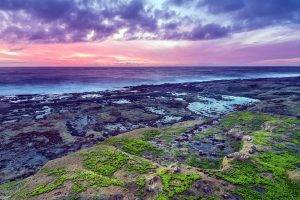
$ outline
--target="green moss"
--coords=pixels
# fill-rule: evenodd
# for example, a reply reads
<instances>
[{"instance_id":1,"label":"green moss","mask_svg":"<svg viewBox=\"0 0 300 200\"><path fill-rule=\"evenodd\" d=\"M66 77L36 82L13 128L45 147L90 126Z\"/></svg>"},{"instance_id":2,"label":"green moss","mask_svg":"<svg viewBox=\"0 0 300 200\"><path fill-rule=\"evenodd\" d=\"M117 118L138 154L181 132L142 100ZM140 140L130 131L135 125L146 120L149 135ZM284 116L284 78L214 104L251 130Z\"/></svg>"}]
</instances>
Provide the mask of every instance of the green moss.
<instances>
[{"instance_id":1,"label":"green moss","mask_svg":"<svg viewBox=\"0 0 300 200\"><path fill-rule=\"evenodd\" d=\"M207 130L203 132L201 132L195 135L193 139L197 141L198 140L200 140L208 136L217 135L219 135L221 133L221 129L220 131L219 127L213 127L211 128L210 128Z\"/></svg>"},{"instance_id":2,"label":"green moss","mask_svg":"<svg viewBox=\"0 0 300 200\"><path fill-rule=\"evenodd\" d=\"M247 132L255 131L260 130L263 123L267 121L273 120L277 119L276 118L269 115L264 114L260 113L244 112L238 112L230 114L221 120L221 127L222 125L225 129L229 129L235 126L239 126L243 127L243 130Z\"/></svg>"},{"instance_id":3,"label":"green moss","mask_svg":"<svg viewBox=\"0 0 300 200\"><path fill-rule=\"evenodd\" d=\"M76 193L80 193L86 191L87 188L80 183L79 181L75 180L73 182L72 188L72 192L78 194Z\"/></svg>"},{"instance_id":4,"label":"green moss","mask_svg":"<svg viewBox=\"0 0 300 200\"><path fill-rule=\"evenodd\" d=\"M113 145L127 153L138 156L142 156L145 153L151 153L155 155L159 155L161 152L162 151L147 141L142 140L140 139L122 138L114 138L109 141L109 144Z\"/></svg>"},{"instance_id":5,"label":"green moss","mask_svg":"<svg viewBox=\"0 0 300 200\"><path fill-rule=\"evenodd\" d=\"M115 178L111 177L107 177L99 174L92 171L86 170L82 171L80 171L76 173L76 175L72 178L77 182L82 182L86 181L90 187L97 188L103 187L107 187L112 185L119 186L123 186L124 184L123 182Z\"/></svg>"},{"instance_id":6,"label":"green moss","mask_svg":"<svg viewBox=\"0 0 300 200\"><path fill-rule=\"evenodd\" d=\"M263 153L262 153L257 157L255 159L259 165L260 164L266 171L270 171L279 176L284 176L285 172L288 170L294 169L296 165L296 164L300 164L300 155L288 153L278 153L278 154L271 152L265 152Z\"/></svg>"},{"instance_id":7,"label":"green moss","mask_svg":"<svg viewBox=\"0 0 300 200\"><path fill-rule=\"evenodd\" d=\"M143 176L141 176L137 178L136 183L138 187L138 189L137 196L142 197L144 194L144 190L146 183L146 178Z\"/></svg>"},{"instance_id":8,"label":"green moss","mask_svg":"<svg viewBox=\"0 0 300 200\"><path fill-rule=\"evenodd\" d=\"M288 179L286 174L288 170L294 169L296 164L300 162L299 155L287 153L283 153L265 152L258 156L259 157L254 158L254 162L233 162L230 170L223 172L218 172L217 176L227 181L242 186L235 192L247 200L254 199L298 199L295 197L299 197L299 192L300 186L292 182ZM259 193L252 188L256 186L264 187L264 193ZM271 176L263 175L266 173L270 174Z\"/></svg>"},{"instance_id":9,"label":"green moss","mask_svg":"<svg viewBox=\"0 0 300 200\"><path fill-rule=\"evenodd\" d=\"M187 160L187 164L193 167L195 167L205 169L219 169L221 164L221 160L219 159L215 159L199 158L199 156L195 155L190 155L188 159Z\"/></svg>"},{"instance_id":10,"label":"green moss","mask_svg":"<svg viewBox=\"0 0 300 200\"><path fill-rule=\"evenodd\" d=\"M122 148L122 150L123 150L128 153L139 156L143 155L146 152L151 152L157 154L159 153L159 151L156 147L149 143L149 142L137 139L133 139L131 140L127 140L124 144Z\"/></svg>"},{"instance_id":11,"label":"green moss","mask_svg":"<svg viewBox=\"0 0 300 200\"><path fill-rule=\"evenodd\" d=\"M256 184L258 185L261 184L271 184L271 180L260 174L263 172L260 166L259 168L255 163L251 162L241 162L235 161L230 169L224 172L218 172L217 175L218 176L223 179L234 184L242 185L244 186Z\"/></svg>"},{"instance_id":12,"label":"green moss","mask_svg":"<svg viewBox=\"0 0 300 200\"><path fill-rule=\"evenodd\" d=\"M22 180L15 180L17 181L13 181L5 183L0 185L0 194L6 196L10 196L15 193L16 190L18 190L23 187L24 183Z\"/></svg>"},{"instance_id":13,"label":"green moss","mask_svg":"<svg viewBox=\"0 0 300 200\"><path fill-rule=\"evenodd\" d=\"M182 133L186 131L187 129L187 127L170 127L168 128L164 128L162 131L161 136L160 134L160 139L161 139L168 143L172 141L173 140L175 136L177 136Z\"/></svg>"},{"instance_id":14,"label":"green moss","mask_svg":"<svg viewBox=\"0 0 300 200\"><path fill-rule=\"evenodd\" d=\"M120 151L116 149L105 147L101 146L103 147L98 147L98 149L87 153L83 154L83 163L84 167L92 171L104 176L111 176L118 170L128 162L129 156Z\"/></svg>"},{"instance_id":15,"label":"green moss","mask_svg":"<svg viewBox=\"0 0 300 200\"><path fill-rule=\"evenodd\" d=\"M62 167L60 168L46 168L46 167L41 170L41 171L45 173L50 176L61 176L66 174L66 169Z\"/></svg>"},{"instance_id":16,"label":"green moss","mask_svg":"<svg viewBox=\"0 0 300 200\"><path fill-rule=\"evenodd\" d=\"M243 188L240 188L235 191L236 194L240 196L245 200L262 200L263 196L262 198L263 195L257 191L254 190L250 188L246 188L247 187Z\"/></svg>"},{"instance_id":17,"label":"green moss","mask_svg":"<svg viewBox=\"0 0 300 200\"><path fill-rule=\"evenodd\" d=\"M255 143L253 144L264 145L268 145L270 144L269 140L270 140L271 133L264 131L257 131L252 134L254 138L253 142Z\"/></svg>"},{"instance_id":18,"label":"green moss","mask_svg":"<svg viewBox=\"0 0 300 200\"><path fill-rule=\"evenodd\" d=\"M159 176L161 177L163 186L163 192L158 195L157 199L169 199L174 197L174 196L182 193L189 189L195 181L201 178L200 174L194 173L172 173L169 171L165 169L164 169L159 172Z\"/></svg>"},{"instance_id":19,"label":"green moss","mask_svg":"<svg viewBox=\"0 0 300 200\"><path fill-rule=\"evenodd\" d=\"M149 141L160 135L162 133L158 130L148 130L144 132L142 136L142 140Z\"/></svg>"},{"instance_id":20,"label":"green moss","mask_svg":"<svg viewBox=\"0 0 300 200\"><path fill-rule=\"evenodd\" d=\"M151 169L155 169L156 167L155 165L150 162L150 161L139 158L135 158L130 160L129 161L126 166L125 169L130 172L140 173L141 174L148 173Z\"/></svg>"},{"instance_id":21,"label":"green moss","mask_svg":"<svg viewBox=\"0 0 300 200\"><path fill-rule=\"evenodd\" d=\"M297 130L292 133L292 137L291 142L299 146L300 146L300 130Z\"/></svg>"},{"instance_id":22,"label":"green moss","mask_svg":"<svg viewBox=\"0 0 300 200\"><path fill-rule=\"evenodd\" d=\"M64 175L60 177L52 182L48 184L42 184L36 187L30 194L32 196L36 196L41 194L50 192L63 186L65 182L65 181L69 179L68 176Z\"/></svg>"}]
</instances>

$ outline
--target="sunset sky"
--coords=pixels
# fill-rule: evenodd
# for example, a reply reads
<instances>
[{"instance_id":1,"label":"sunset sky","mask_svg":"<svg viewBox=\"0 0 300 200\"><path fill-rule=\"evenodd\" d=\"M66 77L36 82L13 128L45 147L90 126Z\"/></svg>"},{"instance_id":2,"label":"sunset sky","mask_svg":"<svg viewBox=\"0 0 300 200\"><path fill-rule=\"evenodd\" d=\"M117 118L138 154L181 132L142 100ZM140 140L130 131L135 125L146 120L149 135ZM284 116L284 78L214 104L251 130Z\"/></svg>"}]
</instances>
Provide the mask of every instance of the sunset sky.
<instances>
[{"instance_id":1,"label":"sunset sky","mask_svg":"<svg viewBox=\"0 0 300 200\"><path fill-rule=\"evenodd\" d=\"M0 0L0 66L141 66L248 66L252 65L265 66L300 66L300 0Z\"/></svg>"}]
</instances>

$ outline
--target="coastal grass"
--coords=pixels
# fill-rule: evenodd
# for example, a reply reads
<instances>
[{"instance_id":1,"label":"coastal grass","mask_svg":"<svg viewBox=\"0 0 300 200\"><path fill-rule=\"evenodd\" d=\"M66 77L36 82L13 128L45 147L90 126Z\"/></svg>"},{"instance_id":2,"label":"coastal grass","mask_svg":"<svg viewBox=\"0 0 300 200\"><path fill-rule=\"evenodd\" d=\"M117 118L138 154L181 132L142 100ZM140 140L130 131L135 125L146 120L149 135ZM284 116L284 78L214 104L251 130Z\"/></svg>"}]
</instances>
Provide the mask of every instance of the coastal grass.
<instances>
[{"instance_id":1,"label":"coastal grass","mask_svg":"<svg viewBox=\"0 0 300 200\"><path fill-rule=\"evenodd\" d=\"M267 121L276 120L276 118L270 115L265 114L261 113L247 112L238 112L230 114L221 120L221 126L226 129L228 130L234 127L238 126L243 128L243 132L244 131L247 133L260 130L262 125Z\"/></svg>"},{"instance_id":2,"label":"coastal grass","mask_svg":"<svg viewBox=\"0 0 300 200\"><path fill-rule=\"evenodd\" d=\"M191 154L188 158L186 162L187 165L198 168L205 169L219 169L221 165L222 159L214 159L202 158L198 156L195 154Z\"/></svg>"},{"instance_id":3,"label":"coastal grass","mask_svg":"<svg viewBox=\"0 0 300 200\"><path fill-rule=\"evenodd\" d=\"M291 200L300 198L300 183L292 180L288 177L288 173L294 172L300 163L299 148L299 142L300 137L299 130L299 119L277 116L273 116L261 113L245 112L238 112L229 115L221 120L221 126L227 130L234 127L238 126L247 134L252 136L254 144L264 147L262 152L260 152L254 156L250 160L240 161L233 161L229 170L215 172L216 176L234 185L238 186L234 193L246 200L261 199L284 199Z\"/></svg>"},{"instance_id":4,"label":"coastal grass","mask_svg":"<svg viewBox=\"0 0 300 200\"><path fill-rule=\"evenodd\" d=\"M197 173L193 172L177 173L173 173L169 171L171 170L165 169L161 169L158 173L162 181L163 186L162 190L163 191L158 194L157 200L164 200L171 199L177 195L178 195L184 192L191 187L193 183L197 180L201 179L201 176Z\"/></svg>"},{"instance_id":5,"label":"coastal grass","mask_svg":"<svg viewBox=\"0 0 300 200\"><path fill-rule=\"evenodd\" d=\"M85 168L90 170L100 175L107 176L111 176L125 165L129 159L129 156L119 150L112 148L108 146L98 146L96 149L87 153L82 154L83 160L83 165Z\"/></svg>"},{"instance_id":6,"label":"coastal grass","mask_svg":"<svg viewBox=\"0 0 300 200\"><path fill-rule=\"evenodd\" d=\"M204 169L205 173L223 181L236 188L233 193L245 200L282 199L292 200L299 199L300 183L298 178L300 161L299 150L300 142L299 119L271 115L253 112L236 112L224 117L219 124L195 136L194 140L201 140L208 136L224 137L224 133L237 126L247 135L251 136L254 145L259 147L259 151L255 152L249 159L241 161L237 160L231 161L228 169L224 170L220 169L222 159L213 159L201 158L195 154L173 147L156 147L153 142L158 141L168 144L176 136L186 131L188 127L168 127L160 129L146 130L129 135L113 137L88 150L80 151L77 155L82 159L81 168L69 171L71 168L64 167L42 168L41 172L54 179L50 182L37 185L29 189L18 183L14 187L14 183L5 185L9 188L18 188L18 192L13 197L20 197L14 199L25 199L38 196L64 187L66 182L72 182L72 194L78 195L90 188L97 190L104 187L115 186L120 187L126 190L128 183L134 183L137 188L135 195L142 199L148 194L146 188L149 174L160 177L162 185L155 199L161 200L172 199L176 197L184 199L202 199L186 195L186 191L191 188L195 181L201 179L201 175L194 171L183 171L175 173L170 169L159 165L146 158L164 159L168 152L172 156L184 164L195 168ZM241 149L242 141L230 141L230 145L237 151ZM219 194L212 194L208 199L218 199ZM126 177L132 177L129 179L120 177L120 173ZM0 189L6 186L1 185Z\"/></svg>"}]
</instances>

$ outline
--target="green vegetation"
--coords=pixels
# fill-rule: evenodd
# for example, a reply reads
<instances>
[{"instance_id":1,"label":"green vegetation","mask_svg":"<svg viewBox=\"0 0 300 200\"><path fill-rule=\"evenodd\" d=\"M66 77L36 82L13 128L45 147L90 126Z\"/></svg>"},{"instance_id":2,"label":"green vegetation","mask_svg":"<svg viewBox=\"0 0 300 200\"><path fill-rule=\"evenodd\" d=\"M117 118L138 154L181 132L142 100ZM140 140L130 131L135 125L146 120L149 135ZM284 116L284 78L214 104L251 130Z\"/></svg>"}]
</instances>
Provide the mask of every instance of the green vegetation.
<instances>
[{"instance_id":1,"label":"green vegetation","mask_svg":"<svg viewBox=\"0 0 300 200\"><path fill-rule=\"evenodd\" d=\"M260 152L257 156L253 156L250 161L233 161L229 170L216 172L217 176L231 183L241 186L234 192L245 200L262 199L300 199L300 185L289 180L287 175L288 171L293 170L300 164L300 155L298 155L299 146L286 145L290 142L299 145L297 138L299 141L299 120L297 119L284 117L276 117L264 114L247 112L239 112L228 115L229 116L222 120L222 126L227 129L239 125L247 134L252 135L254 144L261 145L266 148L267 152Z\"/></svg>"},{"instance_id":2,"label":"green vegetation","mask_svg":"<svg viewBox=\"0 0 300 200\"><path fill-rule=\"evenodd\" d=\"M73 178L74 180L82 182L85 181L87 181L89 186L95 188L107 187L113 185L118 186L122 186L123 184L123 182L122 181L115 178L103 176L97 173L91 171L85 170L84 171L80 171L76 173L76 174Z\"/></svg>"},{"instance_id":3,"label":"green vegetation","mask_svg":"<svg viewBox=\"0 0 300 200\"><path fill-rule=\"evenodd\" d=\"M173 140L175 136L177 136L182 133L186 131L187 129L187 127L168 127L170 128L166 128L162 129L162 132L159 138L163 140L168 143L172 141Z\"/></svg>"},{"instance_id":4,"label":"green vegetation","mask_svg":"<svg viewBox=\"0 0 300 200\"><path fill-rule=\"evenodd\" d=\"M159 155L161 152L161 150L157 148L153 145L147 141L146 141L139 139L133 139L125 137L123 138L115 138L110 140L109 143L109 144L113 145L127 153L138 156L142 156L145 153L151 153L155 155Z\"/></svg>"},{"instance_id":5,"label":"green vegetation","mask_svg":"<svg viewBox=\"0 0 300 200\"><path fill-rule=\"evenodd\" d=\"M158 136L161 135L161 131L157 130L148 130L144 132L141 139L145 141L149 141L152 140Z\"/></svg>"},{"instance_id":6,"label":"green vegetation","mask_svg":"<svg viewBox=\"0 0 300 200\"><path fill-rule=\"evenodd\" d=\"M133 159L129 160L129 161L126 166L126 170L130 171L128 172L133 172L142 174L147 173L152 169L154 169L157 167L154 164L147 160L140 158L135 158L137 159Z\"/></svg>"},{"instance_id":7,"label":"green vegetation","mask_svg":"<svg viewBox=\"0 0 300 200\"><path fill-rule=\"evenodd\" d=\"M69 167L43 168L39 173L50 176L51 182L38 185L33 188L26 188L22 182L14 182L0 186L0 190L9 191L18 190L18 194L13 195L14 199L24 199L53 191L64 186L67 181L72 183L72 190L71 195L80 195L89 188L101 191L100 188L111 186L117 186L131 193L133 187L135 191L134 195L142 199L150 193L146 188L152 179L147 182L147 177L159 176L156 187L161 187L160 180L163 188L155 188L151 194L158 194L155 199L166 200L175 198L188 200L205 199L220 199L221 192L233 193L245 200L257 200L278 199L293 200L300 199L299 167L300 163L300 120L292 118L275 116L252 112L239 112L230 114L221 120L220 124L214 126L206 131L196 135L193 140L199 140L212 135L217 139L226 140L235 151L239 151L243 143L226 134L232 127L237 127L245 134L251 136L253 140L244 141L245 147L241 153L244 153L245 148L253 144L257 147L257 151L250 155L249 159L241 161L228 158L225 163L229 168L225 170L220 170L222 158L218 159L205 158L193 153L187 143L183 143L180 149L170 143L178 135L186 130L186 127L171 127L160 129L155 129L111 138L88 150L84 150L75 155L82 159L82 168L73 170ZM222 179L228 183L213 188L214 193L209 196L200 197L202 190L191 186L202 177L197 173L188 171L189 167L182 167L178 174L169 169L164 167L177 161L200 169L213 178ZM162 147L155 147L153 141L162 143ZM236 188L233 192L230 188ZM191 191L192 195L185 191Z\"/></svg>"},{"instance_id":8,"label":"green vegetation","mask_svg":"<svg viewBox=\"0 0 300 200\"><path fill-rule=\"evenodd\" d=\"M219 127L212 127L207 130L203 132L201 132L195 135L194 140L200 140L208 136L217 135L221 133L221 131Z\"/></svg>"},{"instance_id":9,"label":"green vegetation","mask_svg":"<svg viewBox=\"0 0 300 200\"><path fill-rule=\"evenodd\" d=\"M141 176L137 178L136 183L138 187L138 189L137 196L142 197L144 194L144 190L146 183L146 178L143 176Z\"/></svg>"},{"instance_id":10,"label":"green vegetation","mask_svg":"<svg viewBox=\"0 0 300 200\"><path fill-rule=\"evenodd\" d=\"M237 113L230 114L223 119L221 121L221 125L226 129L228 129L238 126L242 127L244 131L248 133L254 131L256 131L260 130L263 123L267 121L274 120L275 118L269 115L260 113L244 112L235 112Z\"/></svg>"},{"instance_id":11,"label":"green vegetation","mask_svg":"<svg viewBox=\"0 0 300 200\"><path fill-rule=\"evenodd\" d=\"M68 181L68 176L64 175L60 177L52 182L48 184L42 184L36 187L30 194L32 196L41 195L39 194L47 193L56 189L60 187L64 184L67 179Z\"/></svg>"},{"instance_id":12,"label":"green vegetation","mask_svg":"<svg viewBox=\"0 0 300 200\"><path fill-rule=\"evenodd\" d=\"M81 181L74 180L73 183L72 188L72 192L76 194L83 192L87 189L86 186L82 186L84 185L79 182Z\"/></svg>"},{"instance_id":13,"label":"green vegetation","mask_svg":"<svg viewBox=\"0 0 300 200\"><path fill-rule=\"evenodd\" d=\"M72 175L71 174L65 175L63 175L59 177L52 182L51 183L38 185L33 191L28 194L31 196L35 196L49 192L59 188L63 186L66 181L68 180L72 181L72 191L75 193L79 193L84 191L89 187L97 188L106 187L113 185L118 186L122 186L123 182L114 178L110 177L103 176L92 171L88 170L82 170L84 171L79 171ZM81 183L83 182L87 183L84 187Z\"/></svg>"},{"instance_id":14,"label":"green vegetation","mask_svg":"<svg viewBox=\"0 0 300 200\"><path fill-rule=\"evenodd\" d=\"M60 168L46 168L46 167L41 170L41 171L45 173L50 176L61 176L66 174L66 169L62 167Z\"/></svg>"},{"instance_id":15,"label":"green vegetation","mask_svg":"<svg viewBox=\"0 0 300 200\"><path fill-rule=\"evenodd\" d=\"M118 170L128 162L129 156L122 152L118 150L107 146L104 148L103 146L99 146L96 150L86 153L83 154L84 164L83 162L84 167L92 171L104 176L111 176Z\"/></svg>"},{"instance_id":16,"label":"green vegetation","mask_svg":"<svg viewBox=\"0 0 300 200\"><path fill-rule=\"evenodd\" d=\"M299 195L298 190L299 192L300 187L287 178L287 171L294 168L297 163L300 163L300 156L286 153L281 154L277 154L271 152L263 153L259 156L254 158L254 161L246 162L241 162L235 161L229 171L222 172L218 172L217 176L231 183L242 186L235 192L240 195L245 199L295 199ZM257 185L264 189L264 193L260 193L254 189Z\"/></svg>"},{"instance_id":17,"label":"green vegetation","mask_svg":"<svg viewBox=\"0 0 300 200\"><path fill-rule=\"evenodd\" d=\"M254 144L263 145L268 145L269 143L269 139L271 135L269 132L263 131L256 131L253 133L254 141L253 140Z\"/></svg>"},{"instance_id":18,"label":"green vegetation","mask_svg":"<svg viewBox=\"0 0 300 200\"><path fill-rule=\"evenodd\" d=\"M158 173L162 181L163 187L163 191L158 195L157 199L161 200L164 199L170 199L174 197L174 196L182 193L191 187L193 183L197 180L201 179L200 175L196 173L173 173L166 169L163 169Z\"/></svg>"},{"instance_id":19,"label":"green vegetation","mask_svg":"<svg viewBox=\"0 0 300 200\"><path fill-rule=\"evenodd\" d=\"M158 154L159 152L159 150L154 146L148 142L141 140L137 139L133 139L131 140L127 140L127 141L123 143L123 147L121 148L126 152L135 155L140 156L144 154L146 152L151 152L155 154Z\"/></svg>"},{"instance_id":20,"label":"green vegetation","mask_svg":"<svg viewBox=\"0 0 300 200\"><path fill-rule=\"evenodd\" d=\"M219 169L221 164L222 159L210 159L202 158L194 154L193 154L191 155L190 155L187 161L187 164L193 167L195 167L205 169Z\"/></svg>"}]
</instances>

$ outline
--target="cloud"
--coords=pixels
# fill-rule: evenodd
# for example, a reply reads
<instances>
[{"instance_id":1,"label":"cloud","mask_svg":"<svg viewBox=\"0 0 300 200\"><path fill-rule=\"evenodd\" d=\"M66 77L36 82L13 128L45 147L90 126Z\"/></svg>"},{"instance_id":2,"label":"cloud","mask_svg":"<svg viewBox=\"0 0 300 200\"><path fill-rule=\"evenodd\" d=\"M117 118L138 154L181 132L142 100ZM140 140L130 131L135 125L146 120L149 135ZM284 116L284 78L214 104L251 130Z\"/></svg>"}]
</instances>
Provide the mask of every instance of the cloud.
<instances>
[{"instance_id":1,"label":"cloud","mask_svg":"<svg viewBox=\"0 0 300 200\"><path fill-rule=\"evenodd\" d=\"M252 30L257 29L268 26L272 26L288 24L300 24L300 1L298 0L259 0L220 0L203 0L198 2L199 9L206 8L209 13L215 15L219 15L226 14L230 16L233 24L236 30Z\"/></svg>"},{"instance_id":2,"label":"cloud","mask_svg":"<svg viewBox=\"0 0 300 200\"><path fill-rule=\"evenodd\" d=\"M288 24L300 24L300 1L296 0L233 0L165 0L162 8L156 7L152 0L25 0L0 0L0 38L4 41L13 43L21 41L41 43L64 43L98 41L106 39L122 33L122 39L127 40L140 40L144 39L148 40L152 39L161 40L210 40L229 36L234 33L258 29L266 26ZM224 20L206 20L205 16L213 18L217 16L221 17L225 14Z\"/></svg>"}]
</instances>

